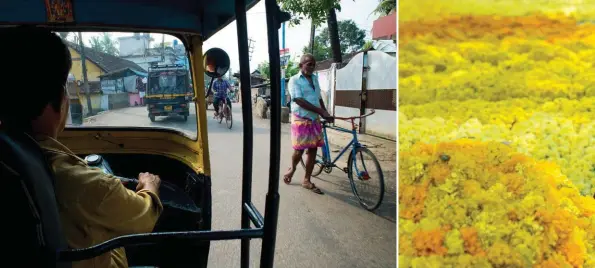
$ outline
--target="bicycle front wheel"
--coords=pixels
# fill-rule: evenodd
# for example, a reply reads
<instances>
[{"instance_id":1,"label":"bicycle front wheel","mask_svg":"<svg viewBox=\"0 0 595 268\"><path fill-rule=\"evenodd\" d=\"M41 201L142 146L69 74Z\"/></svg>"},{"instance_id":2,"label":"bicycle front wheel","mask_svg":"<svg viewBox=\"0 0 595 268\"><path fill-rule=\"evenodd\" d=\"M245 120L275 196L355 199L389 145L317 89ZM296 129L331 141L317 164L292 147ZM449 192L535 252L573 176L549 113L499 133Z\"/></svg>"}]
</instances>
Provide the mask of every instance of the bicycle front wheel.
<instances>
[{"instance_id":1,"label":"bicycle front wheel","mask_svg":"<svg viewBox=\"0 0 595 268\"><path fill-rule=\"evenodd\" d=\"M312 172L311 176L316 177L322 173L323 169L322 161L322 157L319 155L318 156L317 154L316 159ZM307 154L304 152L300 161L301 164L304 169L305 171L306 169L306 160Z\"/></svg>"},{"instance_id":2,"label":"bicycle front wheel","mask_svg":"<svg viewBox=\"0 0 595 268\"><path fill-rule=\"evenodd\" d=\"M359 147L355 149L355 153L352 151L349 157L348 164L348 175L353 193L359 201L360 205L370 211L376 210L380 205L384 196L384 187L385 189L383 173L380 164L374 154L368 149L364 147Z\"/></svg>"}]
</instances>

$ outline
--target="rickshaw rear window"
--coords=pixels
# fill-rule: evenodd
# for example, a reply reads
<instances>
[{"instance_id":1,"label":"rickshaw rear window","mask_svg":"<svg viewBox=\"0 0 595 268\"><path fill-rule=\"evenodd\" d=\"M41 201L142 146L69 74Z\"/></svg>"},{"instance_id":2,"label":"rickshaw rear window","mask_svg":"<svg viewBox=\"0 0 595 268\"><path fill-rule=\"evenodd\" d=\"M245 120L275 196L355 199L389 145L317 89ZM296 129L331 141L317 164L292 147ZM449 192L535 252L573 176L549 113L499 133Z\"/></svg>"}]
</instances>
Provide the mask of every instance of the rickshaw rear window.
<instances>
[{"instance_id":1,"label":"rickshaw rear window","mask_svg":"<svg viewBox=\"0 0 595 268\"><path fill-rule=\"evenodd\" d=\"M165 128L177 130L194 139L197 134L196 107L190 101L193 97L190 68L186 50L182 42L174 36L165 34L122 32L86 32L82 33L68 32L55 32L65 41L71 53L73 63L67 84L67 89L70 101L70 114L68 126L91 127L132 127Z\"/></svg>"}]
</instances>

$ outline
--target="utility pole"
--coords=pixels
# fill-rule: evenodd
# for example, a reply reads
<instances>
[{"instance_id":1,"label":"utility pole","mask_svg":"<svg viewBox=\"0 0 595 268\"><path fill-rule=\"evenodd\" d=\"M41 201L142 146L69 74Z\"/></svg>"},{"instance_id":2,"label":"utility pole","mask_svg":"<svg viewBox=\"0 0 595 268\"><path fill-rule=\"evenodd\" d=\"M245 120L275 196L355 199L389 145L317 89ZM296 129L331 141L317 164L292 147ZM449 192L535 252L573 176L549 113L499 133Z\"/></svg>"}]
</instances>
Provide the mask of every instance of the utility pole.
<instances>
[{"instance_id":1,"label":"utility pole","mask_svg":"<svg viewBox=\"0 0 595 268\"><path fill-rule=\"evenodd\" d=\"M162 34L162 47L161 56L161 60L164 64L165 60L165 49L164 34Z\"/></svg>"},{"instance_id":2,"label":"utility pole","mask_svg":"<svg viewBox=\"0 0 595 268\"><path fill-rule=\"evenodd\" d=\"M281 82L280 80L281 96L280 98L281 102L281 107L285 107L286 102L285 89L285 65L282 65L281 68ZM285 54L285 22L283 22L282 25L282 49L284 52ZM283 56L285 55L280 55Z\"/></svg>"},{"instance_id":3,"label":"utility pole","mask_svg":"<svg viewBox=\"0 0 595 268\"><path fill-rule=\"evenodd\" d=\"M84 50L84 45L81 32L78 32L78 35L81 58L82 70L84 89L86 95L88 111L87 116L93 115L92 105L90 96L90 92L88 82L86 63L86 58Z\"/></svg>"},{"instance_id":4,"label":"utility pole","mask_svg":"<svg viewBox=\"0 0 595 268\"><path fill-rule=\"evenodd\" d=\"M255 41L251 38L250 37L248 41L249 55L249 61L251 61L253 52L254 50L254 45Z\"/></svg>"}]
</instances>

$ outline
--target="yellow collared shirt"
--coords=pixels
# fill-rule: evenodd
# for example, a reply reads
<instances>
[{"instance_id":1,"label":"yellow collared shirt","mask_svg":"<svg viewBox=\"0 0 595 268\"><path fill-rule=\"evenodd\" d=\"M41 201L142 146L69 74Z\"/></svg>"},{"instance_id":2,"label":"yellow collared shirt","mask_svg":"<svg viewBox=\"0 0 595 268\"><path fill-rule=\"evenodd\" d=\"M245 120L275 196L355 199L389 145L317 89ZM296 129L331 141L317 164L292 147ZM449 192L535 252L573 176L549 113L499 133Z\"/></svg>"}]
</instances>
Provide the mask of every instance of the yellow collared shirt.
<instances>
[{"instance_id":1,"label":"yellow collared shirt","mask_svg":"<svg viewBox=\"0 0 595 268\"><path fill-rule=\"evenodd\" d=\"M145 233L151 233L163 209L161 202L157 194L146 190L136 192L126 189L118 179L113 176L104 173L99 169L89 167L84 160L78 157L66 147L55 139L45 136L36 137L44 152L54 173L56 197L63 227L69 246L74 249L92 246L122 235ZM73 263L73 267L129 267L123 247L92 259Z\"/></svg>"}]
</instances>

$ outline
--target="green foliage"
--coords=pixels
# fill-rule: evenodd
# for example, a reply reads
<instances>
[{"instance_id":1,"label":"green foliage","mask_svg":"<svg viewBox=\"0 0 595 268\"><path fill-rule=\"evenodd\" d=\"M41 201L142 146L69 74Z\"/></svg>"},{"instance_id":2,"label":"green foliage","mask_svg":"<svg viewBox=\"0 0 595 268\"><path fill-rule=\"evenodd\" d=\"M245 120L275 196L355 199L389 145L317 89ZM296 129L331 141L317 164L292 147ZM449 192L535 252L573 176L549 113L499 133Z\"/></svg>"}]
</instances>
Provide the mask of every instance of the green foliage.
<instances>
[{"instance_id":1,"label":"green foliage","mask_svg":"<svg viewBox=\"0 0 595 268\"><path fill-rule=\"evenodd\" d=\"M391 14L392 12L396 10L396 0L380 0L378 5L374 11L372 12L379 15L384 16Z\"/></svg>"},{"instance_id":2,"label":"green foliage","mask_svg":"<svg viewBox=\"0 0 595 268\"><path fill-rule=\"evenodd\" d=\"M104 33L100 36L95 36L90 38L90 44L92 49L108 54L115 56L118 56L117 41L114 40L109 33Z\"/></svg>"},{"instance_id":3,"label":"green foliage","mask_svg":"<svg viewBox=\"0 0 595 268\"><path fill-rule=\"evenodd\" d=\"M373 41L369 40L367 41L366 41L362 48L362 50L369 50L373 48Z\"/></svg>"},{"instance_id":4,"label":"green foliage","mask_svg":"<svg viewBox=\"0 0 595 268\"><path fill-rule=\"evenodd\" d=\"M342 21L338 21L338 31L342 54L350 53L358 51L364 48L366 31L360 28L351 20L346 20ZM317 61L321 61L332 58L332 53L328 27L324 27L314 38L314 52L312 53ZM304 53L310 53L310 46L305 46L303 50Z\"/></svg>"},{"instance_id":5,"label":"green foliage","mask_svg":"<svg viewBox=\"0 0 595 268\"><path fill-rule=\"evenodd\" d=\"M307 19L311 19L315 26L320 26L326 19L326 15L329 9L333 8L340 11L340 0L278 0L282 10L289 12L293 16L289 23L292 25L298 25L302 20Z\"/></svg>"},{"instance_id":6,"label":"green foliage","mask_svg":"<svg viewBox=\"0 0 595 268\"><path fill-rule=\"evenodd\" d=\"M289 59L286 69L286 77L290 77L298 73L299 69L298 62L295 61L291 59ZM258 65L257 69L265 79L270 79L270 65L268 61L264 61L266 62L262 62Z\"/></svg>"},{"instance_id":7,"label":"green foliage","mask_svg":"<svg viewBox=\"0 0 595 268\"><path fill-rule=\"evenodd\" d=\"M294 61L290 59L286 68L286 77L290 77L295 75L299 72L299 68L298 64L300 63Z\"/></svg>"},{"instance_id":8,"label":"green foliage","mask_svg":"<svg viewBox=\"0 0 595 268\"><path fill-rule=\"evenodd\" d=\"M262 62L258 65L257 69L265 79L269 79L270 77L270 66L268 61L264 61L266 62Z\"/></svg>"}]
</instances>

